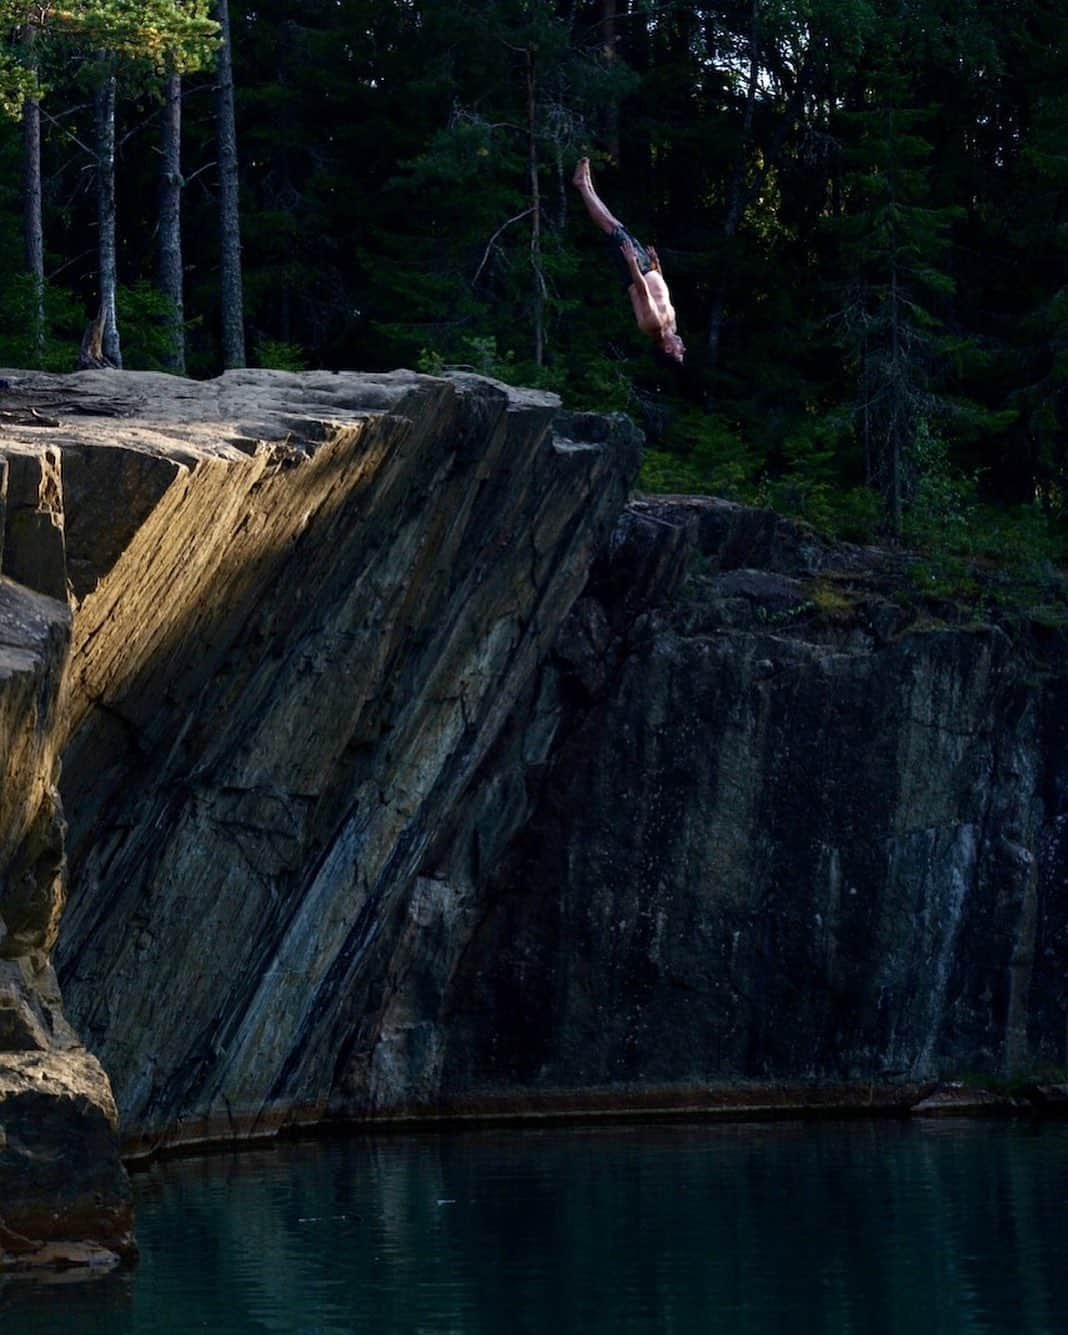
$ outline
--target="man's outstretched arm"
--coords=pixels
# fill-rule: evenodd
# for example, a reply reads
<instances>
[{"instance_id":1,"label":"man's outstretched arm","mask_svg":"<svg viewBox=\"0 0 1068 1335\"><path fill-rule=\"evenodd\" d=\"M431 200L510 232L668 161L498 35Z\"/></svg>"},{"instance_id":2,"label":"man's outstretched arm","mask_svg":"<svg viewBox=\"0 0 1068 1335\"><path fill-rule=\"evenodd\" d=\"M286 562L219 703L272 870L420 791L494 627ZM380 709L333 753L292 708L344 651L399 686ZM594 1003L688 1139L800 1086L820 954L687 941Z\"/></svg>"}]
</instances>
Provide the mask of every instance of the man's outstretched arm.
<instances>
[{"instance_id":1,"label":"man's outstretched arm","mask_svg":"<svg viewBox=\"0 0 1068 1335\"><path fill-rule=\"evenodd\" d=\"M657 311L651 297L645 277L640 268L635 247L628 239L621 244L620 249L627 263L635 290L636 298L636 313L640 322L645 319L657 319Z\"/></svg>"}]
</instances>

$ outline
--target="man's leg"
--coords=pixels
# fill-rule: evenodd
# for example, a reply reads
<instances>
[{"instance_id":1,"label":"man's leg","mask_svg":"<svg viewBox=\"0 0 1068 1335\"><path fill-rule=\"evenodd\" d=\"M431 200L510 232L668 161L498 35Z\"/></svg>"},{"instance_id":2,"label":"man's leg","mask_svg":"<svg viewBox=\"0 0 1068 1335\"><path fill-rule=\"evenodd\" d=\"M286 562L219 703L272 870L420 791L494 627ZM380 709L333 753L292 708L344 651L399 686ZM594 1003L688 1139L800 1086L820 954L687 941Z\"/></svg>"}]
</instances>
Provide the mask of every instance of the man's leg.
<instances>
[{"instance_id":1,"label":"man's leg","mask_svg":"<svg viewBox=\"0 0 1068 1335\"><path fill-rule=\"evenodd\" d=\"M596 193L591 181L589 158L583 158L578 162L573 175L572 182L581 195L588 213L594 224L608 235L623 225L611 213Z\"/></svg>"}]
</instances>

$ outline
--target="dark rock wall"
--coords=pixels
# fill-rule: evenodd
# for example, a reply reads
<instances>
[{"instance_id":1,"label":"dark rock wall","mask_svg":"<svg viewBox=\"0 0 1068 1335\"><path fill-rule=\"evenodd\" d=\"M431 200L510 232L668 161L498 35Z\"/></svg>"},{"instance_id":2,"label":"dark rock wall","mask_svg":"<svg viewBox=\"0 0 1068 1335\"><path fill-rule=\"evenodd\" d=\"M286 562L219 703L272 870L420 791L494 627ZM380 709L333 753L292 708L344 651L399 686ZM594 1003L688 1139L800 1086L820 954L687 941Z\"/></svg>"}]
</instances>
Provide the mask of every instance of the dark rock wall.
<instances>
[{"instance_id":1,"label":"dark rock wall","mask_svg":"<svg viewBox=\"0 0 1068 1335\"><path fill-rule=\"evenodd\" d=\"M1043 1036L1040 1044L1060 1066L1068 1065L1068 1003L1065 980L1068 973L1068 691L1063 670L1044 685L1042 696L1040 749L1043 760L1043 820L1036 847L1036 894L1034 932L1034 967L1029 981L1025 974L1020 983L1030 985L1027 1032ZM1065 650L1062 643L1058 657L1063 665Z\"/></svg>"},{"instance_id":2,"label":"dark rock wall","mask_svg":"<svg viewBox=\"0 0 1068 1335\"><path fill-rule=\"evenodd\" d=\"M559 686L570 702L525 825L484 891L485 912L447 997L444 1089L453 1097L529 1088L701 1086L740 1080L775 1082L906 1080L962 1072L1003 1073L1065 1063L1065 975L1065 646L1015 645L1003 629L918 623L885 594L902 576L891 558L826 547L774 517L706 501L632 505L606 559L555 646Z\"/></svg>"}]
</instances>

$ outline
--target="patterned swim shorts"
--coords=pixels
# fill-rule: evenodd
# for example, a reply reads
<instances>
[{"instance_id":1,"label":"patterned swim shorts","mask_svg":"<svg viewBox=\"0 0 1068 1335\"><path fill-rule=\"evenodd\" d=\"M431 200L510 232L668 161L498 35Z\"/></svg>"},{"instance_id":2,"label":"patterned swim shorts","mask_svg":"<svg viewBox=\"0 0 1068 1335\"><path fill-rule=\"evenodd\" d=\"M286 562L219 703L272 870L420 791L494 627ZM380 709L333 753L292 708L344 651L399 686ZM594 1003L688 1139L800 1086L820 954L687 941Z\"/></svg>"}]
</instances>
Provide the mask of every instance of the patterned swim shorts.
<instances>
[{"instance_id":1,"label":"patterned swim shorts","mask_svg":"<svg viewBox=\"0 0 1068 1335\"><path fill-rule=\"evenodd\" d=\"M605 237L612 249L620 270L622 283L625 290L629 289L633 280L628 264L620 249L621 244L628 239L633 245L637 255L638 267L643 274L649 273L656 267L652 258L644 246L621 224Z\"/></svg>"}]
</instances>

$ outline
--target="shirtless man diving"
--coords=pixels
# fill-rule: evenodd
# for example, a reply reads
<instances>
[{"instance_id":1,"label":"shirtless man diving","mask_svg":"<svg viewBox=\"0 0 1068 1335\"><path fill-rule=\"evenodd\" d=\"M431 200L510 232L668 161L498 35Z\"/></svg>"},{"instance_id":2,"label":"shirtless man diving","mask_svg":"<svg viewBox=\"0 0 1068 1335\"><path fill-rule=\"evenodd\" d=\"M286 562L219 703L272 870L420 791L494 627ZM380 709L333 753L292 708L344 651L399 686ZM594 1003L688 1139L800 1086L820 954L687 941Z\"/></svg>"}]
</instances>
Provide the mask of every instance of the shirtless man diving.
<instances>
[{"instance_id":1,"label":"shirtless man diving","mask_svg":"<svg viewBox=\"0 0 1068 1335\"><path fill-rule=\"evenodd\" d=\"M644 246L615 218L596 193L592 184L589 159L583 157L577 164L572 180L581 195L590 218L607 236L619 255L624 279L638 326L667 357L682 363L686 348L676 329L676 315L655 249Z\"/></svg>"}]
</instances>

